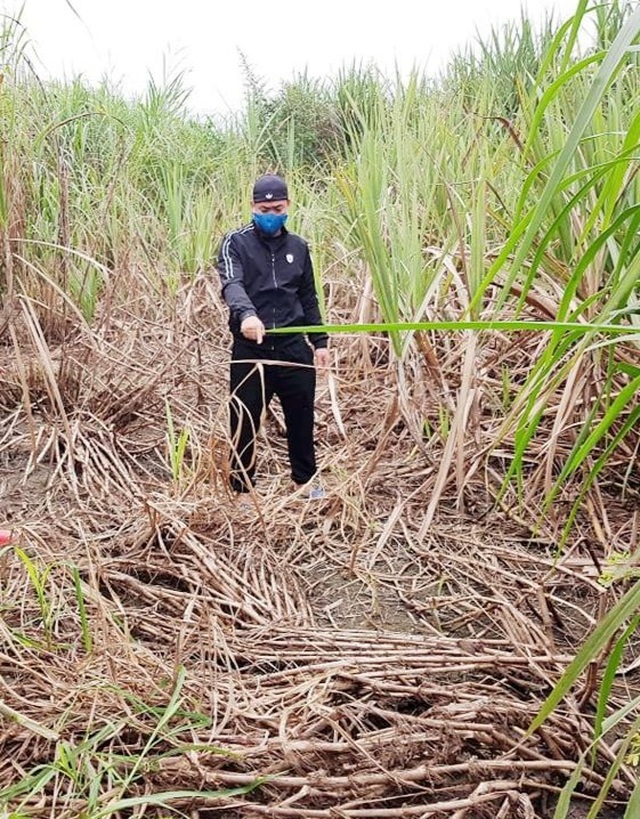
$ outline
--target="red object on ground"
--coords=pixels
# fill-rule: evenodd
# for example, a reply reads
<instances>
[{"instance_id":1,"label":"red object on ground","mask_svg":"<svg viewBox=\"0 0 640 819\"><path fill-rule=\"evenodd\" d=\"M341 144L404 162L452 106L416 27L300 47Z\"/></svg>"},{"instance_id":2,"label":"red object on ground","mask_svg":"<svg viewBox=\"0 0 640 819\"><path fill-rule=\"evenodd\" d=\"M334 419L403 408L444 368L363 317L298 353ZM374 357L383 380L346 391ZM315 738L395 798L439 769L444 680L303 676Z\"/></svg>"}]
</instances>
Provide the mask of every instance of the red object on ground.
<instances>
[{"instance_id":1,"label":"red object on ground","mask_svg":"<svg viewBox=\"0 0 640 819\"><path fill-rule=\"evenodd\" d=\"M0 547L7 544L12 540L12 535L11 531L7 530L0 529Z\"/></svg>"}]
</instances>

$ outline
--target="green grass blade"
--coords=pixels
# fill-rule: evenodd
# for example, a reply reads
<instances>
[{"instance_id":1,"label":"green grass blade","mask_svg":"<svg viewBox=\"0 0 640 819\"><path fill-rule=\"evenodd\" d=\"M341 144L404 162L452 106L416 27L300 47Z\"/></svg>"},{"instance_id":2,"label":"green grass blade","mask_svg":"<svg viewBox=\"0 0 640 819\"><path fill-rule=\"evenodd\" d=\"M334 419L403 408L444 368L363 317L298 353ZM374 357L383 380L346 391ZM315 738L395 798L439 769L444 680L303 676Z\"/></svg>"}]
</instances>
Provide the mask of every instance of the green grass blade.
<instances>
[{"instance_id":1,"label":"green grass blade","mask_svg":"<svg viewBox=\"0 0 640 819\"><path fill-rule=\"evenodd\" d=\"M608 659L600 686L598 696L598 700L594 725L594 731L596 739L593 748L593 757L595 757L598 740L603 736L603 727L606 710L613 683L615 679L615 675L622 659L623 653L629 638L635 631L640 620L636 616L617 641Z\"/></svg>"},{"instance_id":2,"label":"green grass blade","mask_svg":"<svg viewBox=\"0 0 640 819\"><path fill-rule=\"evenodd\" d=\"M586 754L583 754L571 775L561 790L555 810L552 819L565 819L568 817L573 794L580 782L585 764Z\"/></svg>"},{"instance_id":3,"label":"green grass blade","mask_svg":"<svg viewBox=\"0 0 640 819\"><path fill-rule=\"evenodd\" d=\"M619 393L609 407L602 418L585 440L568 458L557 481L558 485L565 481L568 476L577 470L589 454L593 452L596 446L603 437L618 420L629 402L634 398L640 389L640 376L625 386Z\"/></svg>"},{"instance_id":4,"label":"green grass blade","mask_svg":"<svg viewBox=\"0 0 640 819\"><path fill-rule=\"evenodd\" d=\"M599 69L576 116L571 130L557 158L529 222L521 244L511 265L511 270L507 278L505 288L506 292L517 275L529 253L539 229L549 210L553 200L562 184L563 178L586 130L594 115L606 91L615 78L630 47L640 31L640 6L632 12L605 56ZM494 279L496 271L494 265L490 269L472 303L471 308L478 306L486 289Z\"/></svg>"},{"instance_id":5,"label":"green grass blade","mask_svg":"<svg viewBox=\"0 0 640 819\"><path fill-rule=\"evenodd\" d=\"M284 327L266 330L268 335L323 332L331 334L346 333L368 333L423 330L461 331L472 330L495 330L503 332L532 331L572 331L578 334L585 334L596 332L611 334L627 334L634 335L640 333L640 327L602 323L593 323L515 320L464 320L409 322L383 322L379 323L310 325Z\"/></svg>"},{"instance_id":6,"label":"green grass blade","mask_svg":"<svg viewBox=\"0 0 640 819\"><path fill-rule=\"evenodd\" d=\"M182 691L186 678L186 669L181 665L178 669L176 680L170 699L166 707L162 712L158 721L154 728L136 762L133 766L127 778L128 782L134 781L140 766L148 753L155 743L165 727L176 714L179 711L182 698Z\"/></svg>"},{"instance_id":7,"label":"green grass blade","mask_svg":"<svg viewBox=\"0 0 640 819\"><path fill-rule=\"evenodd\" d=\"M82 587L82 583L78 567L73 566L73 573L74 585L80 620L84 647L87 654L90 654L92 650L92 638L87 616L85 601Z\"/></svg>"},{"instance_id":8,"label":"green grass blade","mask_svg":"<svg viewBox=\"0 0 640 819\"><path fill-rule=\"evenodd\" d=\"M635 784L624 815L623 819L638 819L640 816L640 779L638 779Z\"/></svg>"},{"instance_id":9,"label":"green grass blade","mask_svg":"<svg viewBox=\"0 0 640 819\"><path fill-rule=\"evenodd\" d=\"M619 770L624 763L626 755L632 740L640 727L640 717L638 717L629 728L617 750L615 758L609 766L606 776L599 793L588 813L586 819L596 819L599 815L606 798Z\"/></svg>"},{"instance_id":10,"label":"green grass blade","mask_svg":"<svg viewBox=\"0 0 640 819\"><path fill-rule=\"evenodd\" d=\"M635 615L640 603L640 582L637 582L604 617L582 646L544 703L528 730L529 734L535 731L549 716L572 687L584 669L605 647L619 628L631 617Z\"/></svg>"},{"instance_id":11,"label":"green grass blade","mask_svg":"<svg viewBox=\"0 0 640 819\"><path fill-rule=\"evenodd\" d=\"M622 722L628 715L636 710L640 704L640 695L638 695L617 710L603 721L602 728L602 736L606 735L610 730Z\"/></svg>"},{"instance_id":12,"label":"green grass blade","mask_svg":"<svg viewBox=\"0 0 640 819\"><path fill-rule=\"evenodd\" d=\"M92 819L104 819L120 811L149 806L157 806L170 810L169 803L176 800L199 800L197 801L227 799L237 796L246 795L268 780L264 778L258 778L252 783L245 786L214 791L197 791L185 790L167 791L136 797L130 797L117 800L99 810L92 815Z\"/></svg>"}]
</instances>

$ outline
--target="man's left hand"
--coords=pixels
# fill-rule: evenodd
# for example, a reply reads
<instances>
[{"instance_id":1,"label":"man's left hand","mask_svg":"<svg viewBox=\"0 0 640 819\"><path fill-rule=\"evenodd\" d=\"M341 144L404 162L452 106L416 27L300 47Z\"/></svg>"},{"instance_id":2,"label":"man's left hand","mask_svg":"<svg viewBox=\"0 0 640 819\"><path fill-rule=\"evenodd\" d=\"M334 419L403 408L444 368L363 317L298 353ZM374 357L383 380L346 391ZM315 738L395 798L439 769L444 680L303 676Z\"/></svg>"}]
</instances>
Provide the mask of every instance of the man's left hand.
<instances>
[{"instance_id":1,"label":"man's left hand","mask_svg":"<svg viewBox=\"0 0 640 819\"><path fill-rule=\"evenodd\" d=\"M328 369L330 365L330 354L328 348L317 348L315 351L315 362L316 366L320 369Z\"/></svg>"}]
</instances>

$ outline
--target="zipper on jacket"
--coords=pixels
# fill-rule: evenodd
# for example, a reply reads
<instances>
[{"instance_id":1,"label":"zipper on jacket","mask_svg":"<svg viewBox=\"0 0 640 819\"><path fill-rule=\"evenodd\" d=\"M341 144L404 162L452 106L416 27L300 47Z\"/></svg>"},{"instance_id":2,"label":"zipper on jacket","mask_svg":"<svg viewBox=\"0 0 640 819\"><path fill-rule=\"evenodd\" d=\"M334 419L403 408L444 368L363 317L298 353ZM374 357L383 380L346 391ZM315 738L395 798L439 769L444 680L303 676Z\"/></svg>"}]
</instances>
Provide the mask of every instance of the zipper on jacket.
<instances>
[{"instance_id":1,"label":"zipper on jacket","mask_svg":"<svg viewBox=\"0 0 640 819\"><path fill-rule=\"evenodd\" d=\"M278 285L276 277L275 264L275 256L272 250L271 253L271 260L272 274L274 287L277 291ZM273 309L273 329L277 328L276 327L276 306L274 302Z\"/></svg>"}]
</instances>

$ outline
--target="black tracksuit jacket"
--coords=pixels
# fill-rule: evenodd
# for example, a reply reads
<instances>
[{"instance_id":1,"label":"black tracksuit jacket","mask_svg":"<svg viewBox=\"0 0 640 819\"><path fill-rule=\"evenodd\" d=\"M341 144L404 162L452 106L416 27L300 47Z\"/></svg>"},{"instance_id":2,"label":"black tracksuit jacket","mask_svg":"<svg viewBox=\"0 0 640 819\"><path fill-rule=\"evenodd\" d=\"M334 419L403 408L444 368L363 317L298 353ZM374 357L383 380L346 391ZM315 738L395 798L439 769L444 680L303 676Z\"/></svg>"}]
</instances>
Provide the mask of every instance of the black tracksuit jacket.
<instances>
[{"instance_id":1,"label":"black tracksuit jacket","mask_svg":"<svg viewBox=\"0 0 640 819\"><path fill-rule=\"evenodd\" d=\"M229 326L235 338L241 339L240 324L248 316L257 315L267 330L279 327L307 325L320 325L322 321L319 309L311 259L307 243L299 236L282 228L281 234L273 238L265 235L252 223L226 234L220 246L217 267L222 285L222 295L230 310ZM310 334L309 339L316 348L327 347L327 334L319 332ZM288 336L272 336L270 340L283 339Z\"/></svg>"}]
</instances>

